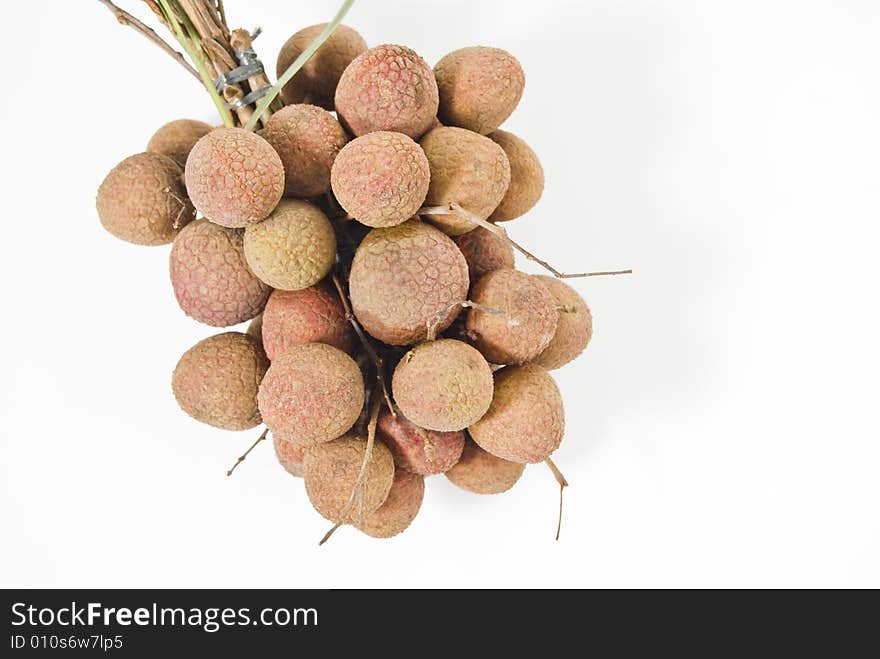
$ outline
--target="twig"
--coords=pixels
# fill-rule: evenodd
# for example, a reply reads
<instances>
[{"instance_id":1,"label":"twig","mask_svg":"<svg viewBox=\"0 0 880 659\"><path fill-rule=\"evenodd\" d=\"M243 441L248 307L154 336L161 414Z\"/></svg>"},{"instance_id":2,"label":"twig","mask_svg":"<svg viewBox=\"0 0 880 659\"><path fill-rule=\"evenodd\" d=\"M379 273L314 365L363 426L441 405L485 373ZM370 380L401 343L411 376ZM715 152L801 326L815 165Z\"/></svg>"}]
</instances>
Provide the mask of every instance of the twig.
<instances>
[{"instance_id":1,"label":"twig","mask_svg":"<svg viewBox=\"0 0 880 659\"><path fill-rule=\"evenodd\" d=\"M457 307L466 308L474 308L493 315L499 315L505 313L501 310L495 309L487 307L469 300L466 300L453 303L439 313L432 319L426 323L427 327L427 341L435 341L438 327L450 312Z\"/></svg>"},{"instance_id":2,"label":"twig","mask_svg":"<svg viewBox=\"0 0 880 659\"><path fill-rule=\"evenodd\" d=\"M171 0L158 0L165 21L172 33L193 61L198 71L200 79L211 97L222 119L224 126L230 127L234 125L233 119L222 98L215 88L214 81L207 67L207 59L203 50L198 43L198 36L188 18L183 26L176 12L180 5L173 4Z\"/></svg>"},{"instance_id":3,"label":"twig","mask_svg":"<svg viewBox=\"0 0 880 659\"><path fill-rule=\"evenodd\" d=\"M331 278L343 305L346 320L351 324L361 344L371 360L374 364L376 371L376 376L381 388L386 404L391 410L393 415L396 416L393 404L385 382L384 369L384 362L374 348L354 315L341 282L336 274L333 274Z\"/></svg>"},{"instance_id":4,"label":"twig","mask_svg":"<svg viewBox=\"0 0 880 659\"><path fill-rule=\"evenodd\" d=\"M151 41L168 54L180 64L194 77L201 82L199 74L195 68L187 62L183 55L164 40L151 28L135 17L131 14L117 6L110 0L98 0L113 13L119 23L124 26L130 27Z\"/></svg>"},{"instance_id":5,"label":"twig","mask_svg":"<svg viewBox=\"0 0 880 659\"><path fill-rule=\"evenodd\" d=\"M318 37L301 53L281 76L276 83L259 102L254 113L245 126L246 130L253 131L261 116L272 103L287 83L302 67L329 37L345 16L353 4L355 0L345 0L335 16L327 25Z\"/></svg>"},{"instance_id":6,"label":"twig","mask_svg":"<svg viewBox=\"0 0 880 659\"><path fill-rule=\"evenodd\" d=\"M374 397L372 404L372 408L367 430L367 439L364 458L361 467L350 496L337 521L319 542L319 546L325 544L337 529L344 525L357 499L362 487L366 487L364 481L372 455L372 451L375 440L376 428L379 414L382 404L380 398ZM363 492L362 503L365 496Z\"/></svg>"},{"instance_id":7,"label":"twig","mask_svg":"<svg viewBox=\"0 0 880 659\"><path fill-rule=\"evenodd\" d=\"M563 492L565 487L570 485L562 473L551 459L548 457L545 462L551 470L560 487L558 523L556 534L556 541L559 541L561 529L563 504Z\"/></svg>"},{"instance_id":8,"label":"twig","mask_svg":"<svg viewBox=\"0 0 880 659\"><path fill-rule=\"evenodd\" d=\"M227 476L231 476L239 464L243 462L254 448L262 441L266 440L268 432L268 428L266 428L254 443L249 447L245 453L238 457L238 458L234 465L227 471Z\"/></svg>"},{"instance_id":9,"label":"twig","mask_svg":"<svg viewBox=\"0 0 880 659\"><path fill-rule=\"evenodd\" d=\"M253 37L249 31L242 29L236 29L231 31L229 43L234 52L247 50L253 47ZM251 92L271 86L270 82L264 71L248 78L248 83ZM279 99L278 102L271 104L263 113L259 119L263 126L266 126L273 112L281 109L282 105Z\"/></svg>"},{"instance_id":10,"label":"twig","mask_svg":"<svg viewBox=\"0 0 880 659\"><path fill-rule=\"evenodd\" d=\"M506 231L501 227L479 217L454 202L447 205L422 207L418 212L419 215L446 215L453 214L489 231L505 240L513 247L531 261L536 262L558 278L579 278L628 274L632 274L632 269L623 270L579 273L565 273L556 269L547 262L537 257L507 235Z\"/></svg>"}]
</instances>

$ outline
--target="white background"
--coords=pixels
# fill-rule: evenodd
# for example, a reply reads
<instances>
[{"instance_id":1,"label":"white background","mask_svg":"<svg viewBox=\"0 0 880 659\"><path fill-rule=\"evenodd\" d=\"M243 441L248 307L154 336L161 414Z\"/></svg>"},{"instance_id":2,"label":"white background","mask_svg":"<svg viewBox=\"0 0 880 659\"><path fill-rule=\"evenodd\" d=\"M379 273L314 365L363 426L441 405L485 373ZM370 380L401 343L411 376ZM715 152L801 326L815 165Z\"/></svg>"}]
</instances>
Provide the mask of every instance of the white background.
<instances>
[{"instance_id":1,"label":"white background","mask_svg":"<svg viewBox=\"0 0 880 659\"><path fill-rule=\"evenodd\" d=\"M553 541L558 490L544 466L531 466L513 492L492 498L468 495L438 476L430 480L422 513L407 533L391 541L374 541L345 528L324 548L316 545L328 525L309 506L301 482L284 473L265 444L229 479L224 471L259 432L229 433L198 425L175 408L169 376L181 352L214 331L186 318L176 307L167 274L168 249L130 246L103 232L93 207L96 187L115 162L142 149L155 127L183 115L215 121L208 96L176 64L93 2L15 3L9 8L3 112L3 345L0 385L0 585L512 586L880 586L877 255L880 238L880 4L873 0L587 0L524 2L360 0L347 19L373 45L394 41L412 46L432 64L448 50L475 44L501 46L518 56L528 74L524 99L505 127L527 139L543 160L548 185L538 208L509 226L513 236L565 269L635 267L635 276L576 283L595 312L596 337L582 360L557 372L567 407L567 438L555 458L570 480L562 542ZM226 1L232 24L265 29L256 46L272 70L278 47L294 30L332 17L336 2ZM122 3L145 16L140 2Z\"/></svg>"}]
</instances>

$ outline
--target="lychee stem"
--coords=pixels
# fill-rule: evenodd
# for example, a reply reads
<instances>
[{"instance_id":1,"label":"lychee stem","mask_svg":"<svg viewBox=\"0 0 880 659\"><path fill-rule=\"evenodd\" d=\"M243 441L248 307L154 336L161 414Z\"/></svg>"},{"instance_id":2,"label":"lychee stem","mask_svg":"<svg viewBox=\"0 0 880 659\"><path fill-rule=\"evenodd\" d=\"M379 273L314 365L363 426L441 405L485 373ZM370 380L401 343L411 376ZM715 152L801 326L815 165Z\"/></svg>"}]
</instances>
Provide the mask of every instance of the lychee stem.
<instances>
[{"instance_id":1,"label":"lychee stem","mask_svg":"<svg viewBox=\"0 0 880 659\"><path fill-rule=\"evenodd\" d=\"M225 106L225 102L215 87L213 79L208 70L204 53L197 43L197 36L191 25L182 26L177 15L171 5L171 0L157 0L160 6L165 21L172 33L194 63L204 86L211 97L222 119L224 126L230 127L234 126L232 115Z\"/></svg>"},{"instance_id":2,"label":"lychee stem","mask_svg":"<svg viewBox=\"0 0 880 659\"><path fill-rule=\"evenodd\" d=\"M379 412L382 406L381 400L376 396L371 403L371 412L367 430L367 441L362 465L348 501L339 516L338 520L319 542L319 546L327 542L336 530L346 523L362 487L365 488L365 478L372 454L372 450L374 445Z\"/></svg>"},{"instance_id":3,"label":"lychee stem","mask_svg":"<svg viewBox=\"0 0 880 659\"><path fill-rule=\"evenodd\" d=\"M562 473L549 456L545 461L545 462L551 470L560 487L558 522L555 540L559 541L561 529L563 506L563 494L565 487L569 486L569 483Z\"/></svg>"},{"instance_id":4,"label":"lychee stem","mask_svg":"<svg viewBox=\"0 0 880 659\"><path fill-rule=\"evenodd\" d=\"M557 278L583 278L587 277L620 275L633 273L632 269L613 271L608 271L577 273L565 273L556 269L547 262L539 258L509 237L503 228L479 217L454 202L446 205L423 207L418 211L418 215L455 215L471 223L487 230L503 239L528 259L542 266Z\"/></svg>"},{"instance_id":5,"label":"lychee stem","mask_svg":"<svg viewBox=\"0 0 880 659\"><path fill-rule=\"evenodd\" d=\"M112 12L120 24L131 28L138 32L158 46L184 67L184 69L201 82L201 79L197 70L185 60L183 54L176 50L164 40L151 28L129 13L117 6L109 0L98 0Z\"/></svg>"},{"instance_id":6,"label":"lychee stem","mask_svg":"<svg viewBox=\"0 0 880 659\"><path fill-rule=\"evenodd\" d=\"M385 382L384 363L382 359L374 348L354 315L343 286L338 276L334 273L331 278L342 303L346 320L350 323L365 351L373 362L376 370L376 376L382 390L386 404L392 412L392 414L396 417L393 403Z\"/></svg>"},{"instance_id":7,"label":"lychee stem","mask_svg":"<svg viewBox=\"0 0 880 659\"><path fill-rule=\"evenodd\" d=\"M263 97L259 102L253 114L244 127L246 130L253 131L261 116L272 103L287 83L302 67L328 38L340 23L353 4L355 0L345 0L335 16L327 25L321 33L294 61L280 77L276 83Z\"/></svg>"},{"instance_id":8,"label":"lychee stem","mask_svg":"<svg viewBox=\"0 0 880 659\"><path fill-rule=\"evenodd\" d=\"M432 341L436 340L438 327L450 312L457 307L466 308L474 308L493 315L499 315L505 313L501 310L486 307L470 300L465 300L453 303L439 313L431 320L427 322L427 340Z\"/></svg>"},{"instance_id":9,"label":"lychee stem","mask_svg":"<svg viewBox=\"0 0 880 659\"><path fill-rule=\"evenodd\" d=\"M239 464L243 462L254 448L262 441L266 440L269 431L267 427L254 443L240 456L238 458L234 465L227 471L227 477L231 476Z\"/></svg>"}]
</instances>

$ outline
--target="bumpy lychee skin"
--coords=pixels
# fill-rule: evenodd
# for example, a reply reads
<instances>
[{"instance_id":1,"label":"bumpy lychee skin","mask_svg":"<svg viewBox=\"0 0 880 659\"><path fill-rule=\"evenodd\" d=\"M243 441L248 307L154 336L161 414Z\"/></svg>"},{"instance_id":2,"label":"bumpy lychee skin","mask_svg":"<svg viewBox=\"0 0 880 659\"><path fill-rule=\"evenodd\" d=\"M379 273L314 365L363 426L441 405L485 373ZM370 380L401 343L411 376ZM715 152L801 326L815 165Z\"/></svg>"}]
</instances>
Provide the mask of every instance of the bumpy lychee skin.
<instances>
[{"instance_id":1,"label":"bumpy lychee skin","mask_svg":"<svg viewBox=\"0 0 880 659\"><path fill-rule=\"evenodd\" d=\"M453 241L437 229L413 219L395 227L372 230L361 243L354 256L349 280L351 301L354 313L366 331L379 340L392 345L407 345L425 339L430 325L435 325L437 333L449 326L459 312L458 304L466 299L468 287L467 263Z\"/></svg>"},{"instance_id":2,"label":"bumpy lychee skin","mask_svg":"<svg viewBox=\"0 0 880 659\"><path fill-rule=\"evenodd\" d=\"M470 281L474 283L487 273L502 268L514 268L515 262L513 249L511 245L501 237L482 227L477 228L453 239L468 263Z\"/></svg>"},{"instance_id":3,"label":"bumpy lychee skin","mask_svg":"<svg viewBox=\"0 0 880 659\"><path fill-rule=\"evenodd\" d=\"M170 157L182 168L185 166L188 155L197 141L202 137L213 130L212 126L204 122L190 119L178 119L165 124L156 131L148 142L147 152L158 153Z\"/></svg>"},{"instance_id":4,"label":"bumpy lychee skin","mask_svg":"<svg viewBox=\"0 0 880 659\"><path fill-rule=\"evenodd\" d=\"M323 283L298 291L287 291L275 290L270 296L263 314L262 339L270 361L291 347L313 342L324 343L335 347L345 352L351 352L355 344L355 339L351 325L346 319L342 304L337 294Z\"/></svg>"},{"instance_id":5,"label":"bumpy lychee skin","mask_svg":"<svg viewBox=\"0 0 880 659\"><path fill-rule=\"evenodd\" d=\"M524 72L518 61L508 52L495 48L477 46L460 49L447 54L435 65L434 70L439 90L440 101L438 118L446 125L459 126L486 135L498 128L510 115L519 103L525 84Z\"/></svg>"},{"instance_id":6,"label":"bumpy lychee skin","mask_svg":"<svg viewBox=\"0 0 880 659\"><path fill-rule=\"evenodd\" d=\"M477 494L499 494L507 491L512 488L522 475L525 465L497 457L483 450L469 438L465 444L461 458L456 465L446 472L447 478L458 487Z\"/></svg>"},{"instance_id":7,"label":"bumpy lychee skin","mask_svg":"<svg viewBox=\"0 0 880 659\"><path fill-rule=\"evenodd\" d=\"M378 435L393 454L396 468L422 475L430 475L444 473L457 463L461 455L465 440L464 431L446 432L429 431L418 427L399 413L395 416L385 409L380 415L378 421Z\"/></svg>"},{"instance_id":8,"label":"bumpy lychee skin","mask_svg":"<svg viewBox=\"0 0 880 659\"><path fill-rule=\"evenodd\" d=\"M414 423L426 429L447 432L462 430L479 420L488 409L493 396L493 381L492 372L484 357L473 347L463 342L452 339L442 339L423 343L410 350L400 361L395 369L392 380L393 398L403 414Z\"/></svg>"},{"instance_id":9,"label":"bumpy lychee skin","mask_svg":"<svg viewBox=\"0 0 880 659\"><path fill-rule=\"evenodd\" d=\"M510 182L510 166L506 155L500 146L486 137L461 128L443 126L435 128L425 135L420 142L430 163L430 184L425 204L431 206L456 203L482 219L488 218L504 197ZM473 223L456 215L442 214L424 216L450 235L459 235L474 229Z\"/></svg>"},{"instance_id":10,"label":"bumpy lychee skin","mask_svg":"<svg viewBox=\"0 0 880 659\"><path fill-rule=\"evenodd\" d=\"M376 131L396 131L417 140L433 123L437 114L438 104L437 84L432 71L426 62L410 48L397 45L382 45L370 49L360 55L346 68L339 81L335 97L335 106L341 121L357 136Z\"/></svg>"},{"instance_id":11,"label":"bumpy lychee skin","mask_svg":"<svg viewBox=\"0 0 880 659\"><path fill-rule=\"evenodd\" d=\"M544 284L556 301L558 312L557 328L547 348L532 361L549 370L554 370L576 359L586 348L592 338L592 314L586 302L573 288L556 278L542 275L532 275Z\"/></svg>"},{"instance_id":12,"label":"bumpy lychee skin","mask_svg":"<svg viewBox=\"0 0 880 659\"><path fill-rule=\"evenodd\" d=\"M272 115L265 128L263 136L280 156L285 171L285 195L291 197L316 197L329 191L331 167L338 153L348 141L348 137L341 125L328 111L314 105L298 104L286 106Z\"/></svg>"},{"instance_id":13,"label":"bumpy lychee skin","mask_svg":"<svg viewBox=\"0 0 880 659\"><path fill-rule=\"evenodd\" d=\"M158 245L170 243L181 228L194 218L194 210L187 197L183 182L181 168L171 159L160 154L142 153L125 159L110 171L99 187L96 205L100 220L105 229L117 238L139 245Z\"/></svg>"},{"instance_id":14,"label":"bumpy lychee skin","mask_svg":"<svg viewBox=\"0 0 880 659\"><path fill-rule=\"evenodd\" d=\"M364 401L364 383L360 369L352 358L338 349L322 343L310 343L290 348L273 361L260 387L258 401L263 420L273 434L277 434L299 445L328 442L342 435L352 427L360 414Z\"/></svg>"},{"instance_id":15,"label":"bumpy lychee skin","mask_svg":"<svg viewBox=\"0 0 880 659\"><path fill-rule=\"evenodd\" d=\"M544 186L544 171L537 156L524 140L507 131L497 130L487 136L502 148L507 156L511 170L511 179L506 193L498 206L489 218L492 222L504 222L520 217L533 208L542 195Z\"/></svg>"},{"instance_id":16,"label":"bumpy lychee skin","mask_svg":"<svg viewBox=\"0 0 880 659\"><path fill-rule=\"evenodd\" d=\"M468 430L472 438L481 448L498 457L518 463L538 463L548 458L561 443L564 431L564 413L562 401L557 385L544 368L531 364L505 368L495 373L495 390L493 400L488 412Z\"/></svg>"},{"instance_id":17,"label":"bumpy lychee skin","mask_svg":"<svg viewBox=\"0 0 880 659\"><path fill-rule=\"evenodd\" d=\"M331 222L318 207L306 201L294 199L283 199L265 221L246 227L244 234L244 249L248 264L256 276L272 287L285 290L299 290L314 285L328 274L334 261L336 252L336 238Z\"/></svg>"},{"instance_id":18,"label":"bumpy lychee skin","mask_svg":"<svg viewBox=\"0 0 880 659\"><path fill-rule=\"evenodd\" d=\"M305 451L304 466L304 477L307 494L312 504L321 515L333 522L341 521L340 517L351 495L366 454L367 443L363 438L353 435L346 435L335 440L310 447ZM367 513L374 512L386 501L394 480L394 464L390 451L379 442L374 442L364 481L363 510ZM360 510L360 499L353 508L346 521L354 518Z\"/></svg>"},{"instance_id":19,"label":"bumpy lychee skin","mask_svg":"<svg viewBox=\"0 0 880 659\"><path fill-rule=\"evenodd\" d=\"M287 472L296 477L302 477L304 473L303 463L306 447L289 441L277 435L273 435L273 444L276 457L281 465Z\"/></svg>"},{"instance_id":20,"label":"bumpy lychee skin","mask_svg":"<svg viewBox=\"0 0 880 659\"><path fill-rule=\"evenodd\" d=\"M492 364L522 364L535 358L548 346L556 330L558 315L554 298L540 280L513 269L499 269L486 274L471 289L471 300L479 305L501 313L490 313L475 307L469 310L466 320L466 329L474 344Z\"/></svg>"},{"instance_id":21,"label":"bumpy lychee skin","mask_svg":"<svg viewBox=\"0 0 880 659\"><path fill-rule=\"evenodd\" d=\"M430 170L428 160L419 145L402 133L377 131L355 139L341 150L332 166L332 189L340 205L356 220L371 227L385 227L394 226L412 218L425 200L429 184Z\"/></svg>"},{"instance_id":22,"label":"bumpy lychee skin","mask_svg":"<svg viewBox=\"0 0 880 659\"><path fill-rule=\"evenodd\" d=\"M252 319L261 312L272 290L252 273L245 260L242 230L223 228L203 218L190 223L177 237L172 248L170 258L170 275L174 292L181 309L189 316L200 322L219 327L225 327Z\"/></svg>"},{"instance_id":23,"label":"bumpy lychee skin","mask_svg":"<svg viewBox=\"0 0 880 659\"><path fill-rule=\"evenodd\" d=\"M187 351L180 359L173 373L172 386L176 400L185 413L201 422L227 430L245 430L257 426L261 421L257 400L258 387L269 365L268 360L259 345L252 337L236 332L227 332L203 340Z\"/></svg>"},{"instance_id":24,"label":"bumpy lychee skin","mask_svg":"<svg viewBox=\"0 0 880 659\"><path fill-rule=\"evenodd\" d=\"M399 470L395 471L393 483L385 502L374 512L366 514L362 520L358 520L355 515L355 526L366 535L380 539L390 538L406 530L411 524L417 515L424 497L425 486L423 477L409 472Z\"/></svg>"},{"instance_id":25,"label":"bumpy lychee skin","mask_svg":"<svg viewBox=\"0 0 880 659\"><path fill-rule=\"evenodd\" d=\"M307 103L316 105L328 110L334 110L334 96L339 79L346 67L359 55L367 49L367 44L358 32L346 25L339 25L322 45L284 87L281 95L287 104ZM303 29L292 35L282 47L278 56L276 70L279 79L294 61L322 32L327 24L318 24Z\"/></svg>"},{"instance_id":26,"label":"bumpy lychee skin","mask_svg":"<svg viewBox=\"0 0 880 659\"><path fill-rule=\"evenodd\" d=\"M264 220L280 201L284 191L285 177L283 165L279 156L267 141L254 133L238 128L218 128L201 138L192 149L187 160L185 171L186 187L193 204L202 214L216 223L229 228L240 228Z\"/></svg>"}]
</instances>

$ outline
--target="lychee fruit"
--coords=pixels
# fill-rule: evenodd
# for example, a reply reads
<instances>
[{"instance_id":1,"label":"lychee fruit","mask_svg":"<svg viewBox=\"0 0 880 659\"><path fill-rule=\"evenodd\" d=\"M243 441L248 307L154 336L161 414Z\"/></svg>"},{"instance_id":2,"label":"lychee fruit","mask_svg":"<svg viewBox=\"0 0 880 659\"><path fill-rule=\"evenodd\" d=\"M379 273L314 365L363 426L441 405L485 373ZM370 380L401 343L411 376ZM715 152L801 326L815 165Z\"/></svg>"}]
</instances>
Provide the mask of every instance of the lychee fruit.
<instances>
[{"instance_id":1,"label":"lychee fruit","mask_svg":"<svg viewBox=\"0 0 880 659\"><path fill-rule=\"evenodd\" d=\"M467 264L461 252L450 238L435 228L415 219L394 227L373 230L363 239L354 256L349 280L351 301L354 313L366 331L379 340L392 345L407 345L426 339L430 325L439 332L446 328L459 313L458 304L466 300L468 285Z\"/></svg>"},{"instance_id":2,"label":"lychee fruit","mask_svg":"<svg viewBox=\"0 0 880 659\"><path fill-rule=\"evenodd\" d=\"M203 218L189 224L177 237L172 248L170 258L170 272L173 289L181 309L189 316L200 322L219 327L231 326L251 319L261 313L272 289L253 274L246 263L242 230L223 228Z\"/></svg>"},{"instance_id":3,"label":"lychee fruit","mask_svg":"<svg viewBox=\"0 0 880 659\"><path fill-rule=\"evenodd\" d=\"M524 89L525 77L521 65L510 53L498 48L477 46L459 49L444 56L434 67L440 97L438 117L445 125L458 126L482 134L490 133L499 127L510 115L519 103Z\"/></svg>"},{"instance_id":4,"label":"lychee fruit","mask_svg":"<svg viewBox=\"0 0 880 659\"><path fill-rule=\"evenodd\" d=\"M430 181L425 206L443 206L454 203L484 220L488 218L503 199L510 182L510 165L503 149L489 138L461 128L444 126L433 129L422 138L420 142L430 165ZM430 214L423 216L450 235L459 235L474 229L475 225L466 219L453 214Z\"/></svg>"},{"instance_id":5,"label":"lychee fruit","mask_svg":"<svg viewBox=\"0 0 880 659\"><path fill-rule=\"evenodd\" d=\"M493 396L493 377L489 365L479 351L464 342L452 339L440 339L419 344L406 353L395 369L392 380L393 397L400 410L409 420L425 429L448 432L462 430L479 420L488 409Z\"/></svg>"},{"instance_id":6,"label":"lychee fruit","mask_svg":"<svg viewBox=\"0 0 880 659\"><path fill-rule=\"evenodd\" d=\"M284 195L291 197L316 197L330 191L330 175L333 162L340 150L348 141L348 137L341 125L328 111L314 105L299 104L287 106L272 114L262 135L277 152L283 164L285 175Z\"/></svg>"},{"instance_id":7,"label":"lychee fruit","mask_svg":"<svg viewBox=\"0 0 880 659\"><path fill-rule=\"evenodd\" d=\"M378 419L378 435L393 454L396 467L400 470L404 470L423 475L439 474L448 471L460 458L464 444L465 433L461 431L451 432L430 431L419 427L399 413L395 416L389 410L383 410Z\"/></svg>"},{"instance_id":8,"label":"lychee fruit","mask_svg":"<svg viewBox=\"0 0 880 659\"><path fill-rule=\"evenodd\" d=\"M184 187L181 168L169 157L152 153L142 153L127 158L111 170L99 187L96 205L100 220L105 229L117 238L139 245L160 245L172 242L180 229L193 219L194 211Z\"/></svg>"},{"instance_id":9,"label":"lychee fruit","mask_svg":"<svg viewBox=\"0 0 880 659\"><path fill-rule=\"evenodd\" d=\"M562 401L557 385L544 368L533 364L503 368L495 374L495 389L492 403L487 413L468 429L469 434L481 448L498 457L518 463L537 463L546 460L560 445L564 431L564 413Z\"/></svg>"},{"instance_id":10,"label":"lychee fruit","mask_svg":"<svg viewBox=\"0 0 880 659\"><path fill-rule=\"evenodd\" d=\"M279 435L273 434L273 445L276 457L282 467L290 474L296 477L302 477L304 472L303 464L306 447L286 440Z\"/></svg>"},{"instance_id":11,"label":"lychee fruit","mask_svg":"<svg viewBox=\"0 0 880 659\"><path fill-rule=\"evenodd\" d=\"M267 284L275 288L285 290L299 290L314 285L328 274L334 262L336 254L336 239L333 227L326 215L316 206L304 200L284 198L264 221L248 226L244 233L244 249L248 265L254 274Z\"/></svg>"},{"instance_id":12,"label":"lychee fruit","mask_svg":"<svg viewBox=\"0 0 880 659\"><path fill-rule=\"evenodd\" d=\"M391 488L384 503L373 512L367 514L361 519L355 518L354 526L367 535L376 538L389 538L399 534L409 527L417 515L422 503L425 489L424 478L419 475L401 470L396 470Z\"/></svg>"},{"instance_id":13,"label":"lychee fruit","mask_svg":"<svg viewBox=\"0 0 880 659\"><path fill-rule=\"evenodd\" d=\"M465 442L460 460L444 474L450 481L462 489L478 494L499 494L511 489L516 483L524 472L525 465L497 457L483 450L473 440L469 439Z\"/></svg>"},{"instance_id":14,"label":"lychee fruit","mask_svg":"<svg viewBox=\"0 0 880 659\"><path fill-rule=\"evenodd\" d=\"M281 93L286 104L310 103L330 111L334 109L334 96L339 79L346 67L359 55L367 49L367 44L358 32L345 25L338 25L328 38L314 53L284 87ZM276 71L278 79L322 32L328 24L324 23L304 28L293 34L282 47L278 55Z\"/></svg>"},{"instance_id":15,"label":"lychee fruit","mask_svg":"<svg viewBox=\"0 0 880 659\"><path fill-rule=\"evenodd\" d=\"M156 131L150 139L147 146L148 152L161 154L170 157L182 168L185 166L188 155L197 141L202 137L213 130L212 126L204 122L190 119L178 119L165 124Z\"/></svg>"},{"instance_id":16,"label":"lychee fruit","mask_svg":"<svg viewBox=\"0 0 880 659\"><path fill-rule=\"evenodd\" d=\"M181 409L196 420L225 430L245 430L257 426L261 421L257 400L258 387L270 363L254 338L238 332L227 332L204 339L188 350L180 359L173 373L172 386L175 397Z\"/></svg>"},{"instance_id":17,"label":"lychee fruit","mask_svg":"<svg viewBox=\"0 0 880 659\"><path fill-rule=\"evenodd\" d=\"M437 114L438 104L437 84L432 70L419 55L407 47L396 45L380 45L364 52L351 62L340 77L335 96L335 107L342 122L356 137L374 131L393 131L402 133L416 140L430 128Z\"/></svg>"},{"instance_id":18,"label":"lychee fruit","mask_svg":"<svg viewBox=\"0 0 880 659\"><path fill-rule=\"evenodd\" d=\"M510 184L502 200L488 219L493 222L500 222L512 220L523 215L534 207L542 195L544 186L544 173L538 157L525 141L513 134L502 130L497 130L487 136L502 148L507 156L511 170Z\"/></svg>"},{"instance_id":19,"label":"lychee fruit","mask_svg":"<svg viewBox=\"0 0 880 659\"><path fill-rule=\"evenodd\" d=\"M271 361L292 346L315 342L324 343L350 353L356 343L351 324L347 321L343 307L338 295L325 284L321 283L298 291L288 291L276 290L270 295L263 314L262 339L268 356Z\"/></svg>"},{"instance_id":20,"label":"lychee fruit","mask_svg":"<svg viewBox=\"0 0 880 659\"><path fill-rule=\"evenodd\" d=\"M429 185L430 167L425 154L418 144L402 133L378 131L357 138L345 146L339 153L332 167L332 189L341 207L358 221L370 227L387 227L399 224L413 217L424 202Z\"/></svg>"},{"instance_id":21,"label":"lychee fruit","mask_svg":"<svg viewBox=\"0 0 880 659\"><path fill-rule=\"evenodd\" d=\"M205 135L194 146L187 159L185 171L186 187L190 198L198 211L215 223L231 228L240 228L260 221L267 217L279 202L284 191L285 175L281 158L264 138L240 128L218 128Z\"/></svg>"},{"instance_id":22,"label":"lychee fruit","mask_svg":"<svg viewBox=\"0 0 880 659\"><path fill-rule=\"evenodd\" d=\"M468 264L470 282L475 283L484 275L491 271L503 268L514 268L515 262L513 249L509 242L496 234L482 227L478 227L467 233L455 237L454 241L461 251Z\"/></svg>"},{"instance_id":23,"label":"lychee fruit","mask_svg":"<svg viewBox=\"0 0 880 659\"><path fill-rule=\"evenodd\" d=\"M363 377L357 364L351 357L337 348L321 343L310 343L291 347L273 360L260 387L258 401L263 420L273 434L277 434L298 445L328 442L346 433L356 422L363 407L365 394Z\"/></svg>"},{"instance_id":24,"label":"lychee fruit","mask_svg":"<svg viewBox=\"0 0 880 659\"><path fill-rule=\"evenodd\" d=\"M557 327L552 339L546 348L532 362L550 370L558 368L572 361L580 355L590 342L592 335L592 314L585 301L573 288L556 278L542 275L533 275L544 284L556 301L558 312Z\"/></svg>"},{"instance_id":25,"label":"lychee fruit","mask_svg":"<svg viewBox=\"0 0 880 659\"><path fill-rule=\"evenodd\" d=\"M466 320L466 329L474 344L492 364L520 364L534 359L548 346L556 330L558 315L554 298L541 281L519 271L504 268L490 272L482 277L471 289L471 300L482 307L496 311L492 313L478 307L469 310Z\"/></svg>"},{"instance_id":26,"label":"lychee fruit","mask_svg":"<svg viewBox=\"0 0 880 659\"><path fill-rule=\"evenodd\" d=\"M361 508L367 513L375 512L386 500L393 484L395 470L391 452L380 442L374 443L363 482L364 486L363 496L352 509L346 521L340 519L355 487L366 453L367 442L363 438L350 434L328 442L308 447L303 462L306 491L310 501L317 511L327 519L334 522L347 521L355 518Z\"/></svg>"}]
</instances>

